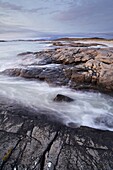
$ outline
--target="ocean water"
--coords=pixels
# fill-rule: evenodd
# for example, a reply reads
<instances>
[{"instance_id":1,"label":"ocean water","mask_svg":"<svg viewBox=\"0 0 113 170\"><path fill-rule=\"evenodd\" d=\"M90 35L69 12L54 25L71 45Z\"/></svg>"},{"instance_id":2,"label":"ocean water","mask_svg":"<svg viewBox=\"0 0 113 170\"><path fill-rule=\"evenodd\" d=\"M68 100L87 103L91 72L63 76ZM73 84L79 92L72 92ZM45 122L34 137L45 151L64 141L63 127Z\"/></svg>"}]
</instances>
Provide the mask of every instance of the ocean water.
<instances>
[{"instance_id":1,"label":"ocean water","mask_svg":"<svg viewBox=\"0 0 113 170\"><path fill-rule=\"evenodd\" d=\"M40 109L48 111L51 116L55 115L62 123L68 126L71 124L75 124L75 126L86 126L98 129L105 130L109 130L113 131L113 98L107 95L102 94L98 93L86 92L78 91L70 89L67 87L54 87L50 86L45 82L27 80L20 78L11 77L3 75L0 75L0 98L4 97L11 100L19 103L36 110ZM27 67L27 65L31 64L35 61L38 65L39 60L36 60L35 55L21 56L17 54L23 52L30 51L34 52L51 48L49 43L41 42L23 42L17 41L15 42L6 42L0 43L0 71L11 68L20 67ZM73 103L69 103L63 102L59 103L54 101L53 100L57 94L62 94L70 97L74 99ZM57 67L57 65L49 65L49 67Z\"/></svg>"},{"instance_id":2,"label":"ocean water","mask_svg":"<svg viewBox=\"0 0 113 170\"><path fill-rule=\"evenodd\" d=\"M33 63L31 62L35 62L35 57L33 55L29 55L29 57L23 56L18 56L18 54L26 52L36 52L46 49L50 48L51 44L50 43L49 45L47 41L46 43L42 41L40 42L23 41L9 41L7 42L0 42L0 71L2 71L6 69L11 68L19 67L25 64L28 65Z\"/></svg>"}]
</instances>

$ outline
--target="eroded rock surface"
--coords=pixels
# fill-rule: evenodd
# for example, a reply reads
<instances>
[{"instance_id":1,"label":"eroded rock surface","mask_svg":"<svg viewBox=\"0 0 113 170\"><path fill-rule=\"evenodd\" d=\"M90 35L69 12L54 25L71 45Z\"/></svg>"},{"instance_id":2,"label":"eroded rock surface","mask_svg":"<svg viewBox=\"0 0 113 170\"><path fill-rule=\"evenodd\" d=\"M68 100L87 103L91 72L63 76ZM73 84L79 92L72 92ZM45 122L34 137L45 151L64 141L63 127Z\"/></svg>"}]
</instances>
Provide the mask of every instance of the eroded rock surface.
<instances>
[{"instance_id":1,"label":"eroded rock surface","mask_svg":"<svg viewBox=\"0 0 113 170\"><path fill-rule=\"evenodd\" d=\"M86 169L91 170L113 170L113 133L109 131L102 131L84 127L76 128L70 128L63 125L54 120L54 121L49 117L45 114L41 114L40 115L41 111L34 114L34 112L28 108L23 107L15 103L13 107L11 102L9 105L8 103L4 104L0 102L1 107L0 112L0 169L3 170L16 170L14 169L23 170L27 169L32 170L84 170Z\"/></svg>"},{"instance_id":2,"label":"eroded rock surface","mask_svg":"<svg viewBox=\"0 0 113 170\"><path fill-rule=\"evenodd\" d=\"M2 73L14 76L20 76L26 78L30 78L44 80L48 82L49 83L60 85L67 85L73 88L78 89L95 89L100 90L106 92L111 92L113 89L113 48L101 48L103 49L95 48L57 48L59 49L55 49L34 53L34 54L37 59L42 58L38 64L22 68L14 68L6 70ZM47 67L48 63L50 65Z\"/></svg>"}]
</instances>

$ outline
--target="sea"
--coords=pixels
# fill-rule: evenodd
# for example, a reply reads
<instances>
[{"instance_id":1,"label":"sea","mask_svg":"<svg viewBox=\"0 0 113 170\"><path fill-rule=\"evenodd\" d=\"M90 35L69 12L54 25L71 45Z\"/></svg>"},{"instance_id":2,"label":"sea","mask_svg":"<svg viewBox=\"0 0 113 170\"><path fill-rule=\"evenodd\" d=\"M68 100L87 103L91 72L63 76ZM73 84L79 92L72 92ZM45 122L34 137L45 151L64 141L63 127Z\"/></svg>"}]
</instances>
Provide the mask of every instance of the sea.
<instances>
[{"instance_id":1,"label":"sea","mask_svg":"<svg viewBox=\"0 0 113 170\"><path fill-rule=\"evenodd\" d=\"M74 124L78 126L85 126L103 130L108 130L113 131L113 97L97 92L85 92L73 90L68 87L60 86L57 87L51 86L48 83L37 80L31 80L27 79L27 80L20 77L12 77L2 74L2 72L8 69L17 68L27 68L31 65L37 62L37 67L42 67L38 64L39 60L33 54L29 55L17 55L25 52L37 52L53 48L49 38L45 41L40 40L38 41L18 41L12 40L8 41L0 42L0 99L5 98L9 100L15 101L20 104L25 105L25 107L29 107L36 110L38 115L38 109L47 111L51 116L56 116L57 120L68 126L71 124ZM74 102L68 103L64 102L58 103L53 100L57 94L62 94L70 97L74 99ZM50 64L50 65L44 67L59 67L59 65ZM113 37L107 34L103 38L111 38ZM59 38L59 36L56 37ZM40 38L43 39L43 37Z\"/></svg>"}]
</instances>

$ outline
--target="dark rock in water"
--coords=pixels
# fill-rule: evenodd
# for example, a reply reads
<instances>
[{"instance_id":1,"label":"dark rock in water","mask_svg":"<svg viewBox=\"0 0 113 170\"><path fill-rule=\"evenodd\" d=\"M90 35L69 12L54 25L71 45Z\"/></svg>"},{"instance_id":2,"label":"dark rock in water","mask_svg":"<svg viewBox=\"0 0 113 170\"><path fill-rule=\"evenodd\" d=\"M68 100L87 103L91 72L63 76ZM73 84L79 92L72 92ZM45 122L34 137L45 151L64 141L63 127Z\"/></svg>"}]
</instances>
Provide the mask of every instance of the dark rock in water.
<instances>
[{"instance_id":1,"label":"dark rock in water","mask_svg":"<svg viewBox=\"0 0 113 170\"><path fill-rule=\"evenodd\" d=\"M0 42L6 42L8 41L2 40L0 40Z\"/></svg>"},{"instance_id":2,"label":"dark rock in water","mask_svg":"<svg viewBox=\"0 0 113 170\"><path fill-rule=\"evenodd\" d=\"M31 79L37 79L45 81L49 83L49 84L62 85L66 85L68 83L69 79L66 77L62 67L57 67L53 68L55 67L45 68L47 67L43 68L37 67L38 68L33 67L35 68L20 68L8 69L2 72L4 74L12 76L18 76Z\"/></svg>"},{"instance_id":3,"label":"dark rock in water","mask_svg":"<svg viewBox=\"0 0 113 170\"><path fill-rule=\"evenodd\" d=\"M53 42L53 46L62 46L65 45L60 42Z\"/></svg>"},{"instance_id":4,"label":"dark rock in water","mask_svg":"<svg viewBox=\"0 0 113 170\"><path fill-rule=\"evenodd\" d=\"M68 102L73 102L75 100L67 96L61 94L57 94L57 95L54 99L54 101L59 102L63 102L61 101Z\"/></svg>"},{"instance_id":5,"label":"dark rock in water","mask_svg":"<svg viewBox=\"0 0 113 170\"><path fill-rule=\"evenodd\" d=\"M27 52L19 53L18 56L24 56L29 55L34 53L32 52L28 52L30 51Z\"/></svg>"},{"instance_id":6,"label":"dark rock in water","mask_svg":"<svg viewBox=\"0 0 113 170\"><path fill-rule=\"evenodd\" d=\"M77 128L81 126L77 123L73 122L69 122L67 125L67 126L73 128Z\"/></svg>"}]
</instances>

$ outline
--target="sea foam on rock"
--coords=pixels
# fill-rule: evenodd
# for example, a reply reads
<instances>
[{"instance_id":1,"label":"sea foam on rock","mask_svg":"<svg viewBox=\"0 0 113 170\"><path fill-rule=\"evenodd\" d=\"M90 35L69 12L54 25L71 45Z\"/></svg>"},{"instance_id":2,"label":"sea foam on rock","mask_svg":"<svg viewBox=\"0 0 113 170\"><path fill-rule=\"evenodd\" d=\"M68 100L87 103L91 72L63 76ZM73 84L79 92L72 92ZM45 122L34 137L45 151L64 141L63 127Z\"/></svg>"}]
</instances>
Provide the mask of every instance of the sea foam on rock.
<instances>
[{"instance_id":1,"label":"sea foam on rock","mask_svg":"<svg viewBox=\"0 0 113 170\"><path fill-rule=\"evenodd\" d=\"M113 132L107 131L108 130L103 131L86 127L80 127L73 121L67 122L68 127L62 124L57 119L54 115L50 115L47 110L34 110L28 105L26 108L23 104L18 104L14 101L12 102L8 99L3 99L3 95L0 99L0 165L0 169L9 170L16 169L23 170L27 169L32 170L43 169L70 170L74 169L83 170L113 170ZM112 92L113 88L113 49L111 48L100 49L92 48L63 48L61 49L56 49L33 53L37 59L42 57L43 59L39 62L47 65L46 61L49 61L49 64L60 64L60 66L53 68L45 68L41 69L33 68L29 69L27 65L23 68L14 68L3 71L2 73L12 76L19 76L29 79L41 79L50 83L53 85L65 85L77 89L84 89L86 88ZM95 117L95 115L99 113L95 113L94 117L94 123L98 125L110 128L113 128L111 116L106 113L107 119L104 115ZM17 87L18 83L14 84L11 81L10 85L13 85L9 88L8 93L12 90L15 92L12 86ZM5 84L2 80L2 85L3 90ZM22 93L19 94L15 96L18 98L18 95L21 97ZM67 96L65 96L63 100L67 100ZM30 93L30 88L27 88L28 92ZM88 121L87 116L85 114L86 121ZM24 53L23 56L29 55ZM32 85L29 82L29 87ZM33 86L35 90L37 87ZM14 98L14 95L10 96ZM103 106L103 111L105 110ZM90 114L92 119L91 112ZM30 99L30 97L26 100Z\"/></svg>"},{"instance_id":2,"label":"sea foam on rock","mask_svg":"<svg viewBox=\"0 0 113 170\"><path fill-rule=\"evenodd\" d=\"M113 49L111 48L96 49L92 48L79 48L81 49L73 48L65 48L61 49L54 49L35 53L35 56L37 59L42 57L42 61L39 62L41 62L47 64L49 60L51 64L61 64L58 66L46 68L33 68L33 64L31 68L32 69L26 68L15 68L4 70L3 73L6 74L12 75L19 76L26 78L30 77L31 78L42 79L48 82L49 83L63 85L68 85L73 88L78 89L86 89L84 88L91 89L96 89L105 92L112 92L113 88ZM45 56L46 60L44 58ZM38 67L38 62L37 65ZM47 63L46 62L47 59Z\"/></svg>"}]
</instances>

